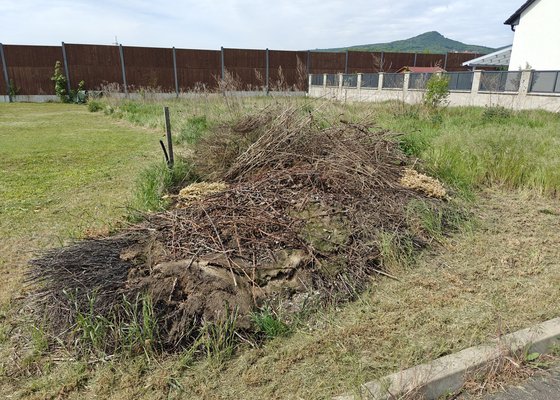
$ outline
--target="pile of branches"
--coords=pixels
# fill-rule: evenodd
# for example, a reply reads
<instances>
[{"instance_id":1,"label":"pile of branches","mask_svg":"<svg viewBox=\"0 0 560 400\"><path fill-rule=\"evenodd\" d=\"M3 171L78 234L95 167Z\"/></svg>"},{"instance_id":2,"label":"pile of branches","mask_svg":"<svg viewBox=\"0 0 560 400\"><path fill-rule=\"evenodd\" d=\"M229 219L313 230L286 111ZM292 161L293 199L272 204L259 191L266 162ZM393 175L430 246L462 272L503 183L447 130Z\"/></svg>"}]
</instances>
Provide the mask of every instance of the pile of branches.
<instances>
[{"instance_id":1,"label":"pile of branches","mask_svg":"<svg viewBox=\"0 0 560 400\"><path fill-rule=\"evenodd\" d=\"M342 122L322 129L312 115L297 108L289 108L275 113L250 118L208 138L205 144L216 149L226 143L235 143L254 134L253 141L236 157L225 163L220 154L213 155L220 167L213 170L213 179L225 182L228 189L181 207L150 215L145 221L113 237L84 241L64 248L52 250L32 262L31 281L38 284L37 303L47 311L59 333L70 331L75 322L77 309L88 307L94 292L96 312L108 316L124 298L133 298L140 293L150 293L160 328L159 336L164 347L171 349L192 341L204 324L218 318L224 306L239 311L243 328L251 329L249 313L274 299L289 299L299 292L317 293L321 301L348 300L363 290L374 275L384 270L378 238L380 233L389 231L397 237L408 236L418 248L426 243L410 230L406 209L410 200L424 196L402 186L399 181L409 161L399 148L393 134L365 125ZM201 169L211 170L212 160L206 154ZM76 294L69 303L68 292Z\"/></svg>"}]
</instances>

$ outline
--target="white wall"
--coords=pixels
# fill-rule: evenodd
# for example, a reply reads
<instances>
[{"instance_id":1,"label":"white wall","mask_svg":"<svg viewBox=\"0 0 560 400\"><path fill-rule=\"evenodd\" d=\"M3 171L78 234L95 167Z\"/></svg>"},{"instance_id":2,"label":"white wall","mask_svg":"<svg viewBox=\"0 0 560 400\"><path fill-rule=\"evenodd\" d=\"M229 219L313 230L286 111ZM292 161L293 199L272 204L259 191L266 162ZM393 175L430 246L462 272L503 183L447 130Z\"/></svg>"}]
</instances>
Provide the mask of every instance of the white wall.
<instances>
[{"instance_id":1,"label":"white wall","mask_svg":"<svg viewBox=\"0 0 560 400\"><path fill-rule=\"evenodd\" d=\"M540 109L555 112L560 112L560 94L531 93L528 91L531 78L531 71L522 71L519 92L482 92L478 90L481 77L481 71L474 71L472 87L470 91L451 91L448 99L450 106L476 106L480 107L501 106L515 110L532 109ZM402 89L382 89L382 83L376 88L357 88L317 86L309 86L309 97L343 101L381 102L395 100L411 104L422 103L424 91L408 89L407 78Z\"/></svg>"},{"instance_id":2,"label":"white wall","mask_svg":"<svg viewBox=\"0 0 560 400\"><path fill-rule=\"evenodd\" d=\"M521 15L520 22L515 28L515 32L509 70L514 70L525 69L528 63L532 69L539 70L560 70L560 0L538 0Z\"/></svg>"}]
</instances>

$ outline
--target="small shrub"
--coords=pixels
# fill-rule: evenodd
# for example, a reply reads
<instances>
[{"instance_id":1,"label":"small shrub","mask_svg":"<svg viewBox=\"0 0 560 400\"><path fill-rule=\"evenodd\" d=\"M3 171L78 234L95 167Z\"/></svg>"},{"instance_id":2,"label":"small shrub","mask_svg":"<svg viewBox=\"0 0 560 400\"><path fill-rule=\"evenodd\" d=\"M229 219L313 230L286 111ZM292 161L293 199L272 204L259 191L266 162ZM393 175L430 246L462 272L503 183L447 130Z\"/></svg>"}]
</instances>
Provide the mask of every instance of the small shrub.
<instances>
[{"instance_id":1,"label":"small shrub","mask_svg":"<svg viewBox=\"0 0 560 400\"><path fill-rule=\"evenodd\" d=\"M62 71L61 61L56 61L54 69L54 73L51 79L55 85L55 93L61 102L65 103L69 101L67 90L67 80Z\"/></svg>"},{"instance_id":2,"label":"small shrub","mask_svg":"<svg viewBox=\"0 0 560 400\"><path fill-rule=\"evenodd\" d=\"M443 75L433 74L426 84L426 91L424 94L423 103L427 106L434 109L443 106L447 105L448 101L449 93L449 79Z\"/></svg>"},{"instance_id":3,"label":"small shrub","mask_svg":"<svg viewBox=\"0 0 560 400\"><path fill-rule=\"evenodd\" d=\"M85 103L87 100L87 94L85 90L85 83L82 79L79 83L77 89L68 91L67 89L68 83L66 76L62 72L62 66L60 61L56 61L53 74L51 77L51 81L53 81L55 85L55 93L62 103L68 103Z\"/></svg>"},{"instance_id":4,"label":"small shrub","mask_svg":"<svg viewBox=\"0 0 560 400\"><path fill-rule=\"evenodd\" d=\"M103 109L103 106L101 102L97 100L89 100L87 103L88 110L91 112L97 112Z\"/></svg>"},{"instance_id":5,"label":"small shrub","mask_svg":"<svg viewBox=\"0 0 560 400\"><path fill-rule=\"evenodd\" d=\"M20 89L16 86L15 82L11 79L9 80L8 93L10 97L14 97L18 95Z\"/></svg>"},{"instance_id":6,"label":"small shrub","mask_svg":"<svg viewBox=\"0 0 560 400\"><path fill-rule=\"evenodd\" d=\"M513 116L513 111L502 106L494 106L490 107L486 107L483 112L482 119L484 122L501 121L508 119Z\"/></svg>"}]
</instances>

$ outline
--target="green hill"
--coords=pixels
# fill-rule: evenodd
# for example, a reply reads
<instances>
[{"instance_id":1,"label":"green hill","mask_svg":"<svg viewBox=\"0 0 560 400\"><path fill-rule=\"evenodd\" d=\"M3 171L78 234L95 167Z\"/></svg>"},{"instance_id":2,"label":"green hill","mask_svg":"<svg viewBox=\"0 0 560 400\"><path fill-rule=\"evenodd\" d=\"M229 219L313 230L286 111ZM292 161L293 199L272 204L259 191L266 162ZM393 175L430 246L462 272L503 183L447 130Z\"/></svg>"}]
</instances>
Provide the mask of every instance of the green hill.
<instances>
[{"instance_id":1,"label":"green hill","mask_svg":"<svg viewBox=\"0 0 560 400\"><path fill-rule=\"evenodd\" d=\"M447 38L442 35L438 32L432 31L407 39L384 43L360 45L342 48L322 49L318 49L318 51L328 51L339 52L348 50L357 51L375 51L398 52L440 53L455 52L471 52L485 54L495 51L495 49L487 47L467 44Z\"/></svg>"}]
</instances>

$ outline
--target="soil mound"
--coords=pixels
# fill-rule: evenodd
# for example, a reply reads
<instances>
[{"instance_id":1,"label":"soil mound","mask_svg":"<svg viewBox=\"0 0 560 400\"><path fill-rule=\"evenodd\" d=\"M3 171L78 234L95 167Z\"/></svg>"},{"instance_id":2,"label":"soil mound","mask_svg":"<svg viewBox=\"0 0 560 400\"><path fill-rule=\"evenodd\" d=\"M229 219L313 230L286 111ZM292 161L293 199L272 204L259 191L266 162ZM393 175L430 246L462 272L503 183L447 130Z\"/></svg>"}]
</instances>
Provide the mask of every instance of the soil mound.
<instances>
[{"instance_id":1,"label":"soil mound","mask_svg":"<svg viewBox=\"0 0 560 400\"><path fill-rule=\"evenodd\" d=\"M239 150L228 164L220 154L213 156L221 168L212 168L212 160L205 156L201 169L211 171L214 180L220 182L218 191L210 190L199 196L197 188L186 204L180 202L171 210L150 215L145 221L112 237L85 241L50 251L32 262L31 280L39 284L38 303L50 318L54 329L60 334L72 330L78 313L94 304L97 314L108 316L124 301L148 293L153 303L161 345L168 350L191 343L205 324L215 322L234 312L238 315L237 328L252 330L251 313L264 305L284 306L294 312L311 301L320 302L348 300L363 290L373 276L384 268L379 238L381 233L389 233L396 243L405 239L418 249L425 244L424 235L411 223L406 207L411 199L422 199L436 206L441 201L424 192L405 187L401 181L407 167L412 164L401 151L393 135L370 126L342 123L322 129L311 114L294 107L265 116L249 117L245 122L222 128L201 143L215 149L226 143L238 143L253 135L252 143Z\"/></svg>"}]
</instances>

